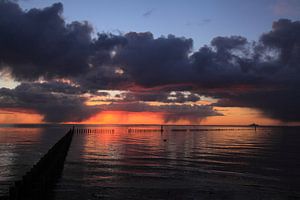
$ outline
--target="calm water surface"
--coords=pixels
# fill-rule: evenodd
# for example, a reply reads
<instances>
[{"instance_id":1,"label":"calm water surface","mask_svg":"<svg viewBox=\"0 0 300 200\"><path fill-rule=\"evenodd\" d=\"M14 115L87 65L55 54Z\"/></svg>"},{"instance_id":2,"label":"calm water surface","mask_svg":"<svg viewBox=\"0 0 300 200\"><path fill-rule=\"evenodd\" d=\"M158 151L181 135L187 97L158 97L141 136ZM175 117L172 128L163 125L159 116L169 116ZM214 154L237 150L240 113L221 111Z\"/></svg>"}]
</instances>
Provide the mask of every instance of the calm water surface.
<instances>
[{"instance_id":1,"label":"calm water surface","mask_svg":"<svg viewBox=\"0 0 300 200\"><path fill-rule=\"evenodd\" d=\"M150 131L144 132L129 132L128 129L157 129L161 127L128 127L124 126L112 127L87 127L93 129L97 129L99 133L81 134L75 134L67 158L62 176L55 189L55 200L72 199L187 199L300 199L300 128L273 128L261 127L256 130L246 127L166 127L164 133ZM6 192L10 183L24 174L48 149L52 145L64 134L68 127L62 126L54 127L0 127L0 194ZM172 129L202 129L191 131L172 131ZM105 131L114 129L113 134Z\"/></svg>"}]
</instances>

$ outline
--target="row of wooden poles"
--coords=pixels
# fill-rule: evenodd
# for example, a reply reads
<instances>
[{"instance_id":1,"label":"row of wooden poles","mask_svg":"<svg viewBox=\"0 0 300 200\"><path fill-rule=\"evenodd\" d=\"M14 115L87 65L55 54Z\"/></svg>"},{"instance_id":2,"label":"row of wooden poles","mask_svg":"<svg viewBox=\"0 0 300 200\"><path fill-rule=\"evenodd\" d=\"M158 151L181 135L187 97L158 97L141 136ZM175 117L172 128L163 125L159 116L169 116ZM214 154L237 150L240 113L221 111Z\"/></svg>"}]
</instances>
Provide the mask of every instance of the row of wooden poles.
<instances>
[{"instance_id":1,"label":"row of wooden poles","mask_svg":"<svg viewBox=\"0 0 300 200\"><path fill-rule=\"evenodd\" d=\"M84 134L101 133L115 133L115 130L113 129L75 129L74 133L79 134ZM163 130L161 129L139 129L129 128L128 131L128 133L132 133L147 132L163 132Z\"/></svg>"},{"instance_id":2,"label":"row of wooden poles","mask_svg":"<svg viewBox=\"0 0 300 200\"><path fill-rule=\"evenodd\" d=\"M100 133L115 133L115 130L113 129L104 128L102 129L92 129L80 128L76 128L74 131L74 133L79 134L83 134ZM150 132L163 132L163 128L162 125L160 129L149 129L133 128L128 128L128 133L133 133Z\"/></svg>"},{"instance_id":3,"label":"row of wooden poles","mask_svg":"<svg viewBox=\"0 0 300 200\"><path fill-rule=\"evenodd\" d=\"M129 128L128 131L128 133L134 133L149 132L163 132L163 129L139 129Z\"/></svg>"},{"instance_id":4,"label":"row of wooden poles","mask_svg":"<svg viewBox=\"0 0 300 200\"><path fill-rule=\"evenodd\" d=\"M98 133L114 133L114 129L88 129L78 128L74 130L74 133L79 134L83 134Z\"/></svg>"},{"instance_id":5,"label":"row of wooden poles","mask_svg":"<svg viewBox=\"0 0 300 200\"><path fill-rule=\"evenodd\" d=\"M20 181L16 181L13 186L9 187L9 197L6 199L13 200L38 200L51 199L52 195L51 193L54 186L56 182L61 175L63 168L65 159L69 149L72 139L74 132L74 128L68 131L66 135L61 138L29 171L24 175Z\"/></svg>"},{"instance_id":6,"label":"row of wooden poles","mask_svg":"<svg viewBox=\"0 0 300 200\"><path fill-rule=\"evenodd\" d=\"M115 130L113 129L75 129L74 133L79 134L85 134L102 133L115 133ZM141 129L129 128L128 131L128 133L133 133L150 132L163 132L163 130L161 129Z\"/></svg>"},{"instance_id":7,"label":"row of wooden poles","mask_svg":"<svg viewBox=\"0 0 300 200\"><path fill-rule=\"evenodd\" d=\"M79 134L83 134L102 133L115 133L115 130L113 129L103 128L105 129L93 129L79 128L74 130L74 133ZM129 133L136 133L155 132L164 132L163 126L162 125L160 129L154 129L146 128L148 129L138 128L128 128L127 131ZM181 128L177 128L175 129L170 129L170 131L177 132L189 132L208 131L219 131L224 130L223 128L217 129L219 128L210 129L206 129L202 128L198 129L189 129ZM226 130L237 130L233 128L231 129L226 128Z\"/></svg>"}]
</instances>

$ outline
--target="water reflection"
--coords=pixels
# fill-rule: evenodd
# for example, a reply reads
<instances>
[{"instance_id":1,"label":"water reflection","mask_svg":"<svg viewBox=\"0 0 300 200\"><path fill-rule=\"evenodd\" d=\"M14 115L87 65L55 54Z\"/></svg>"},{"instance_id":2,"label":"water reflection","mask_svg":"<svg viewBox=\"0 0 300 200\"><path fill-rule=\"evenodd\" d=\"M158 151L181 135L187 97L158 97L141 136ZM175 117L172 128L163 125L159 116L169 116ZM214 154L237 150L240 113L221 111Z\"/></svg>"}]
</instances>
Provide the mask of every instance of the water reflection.
<instances>
[{"instance_id":1,"label":"water reflection","mask_svg":"<svg viewBox=\"0 0 300 200\"><path fill-rule=\"evenodd\" d=\"M296 177L300 176L298 169L300 163L299 158L289 156L282 160L282 155L296 155L299 150L299 137L296 133L299 129L260 128L256 131L248 128L221 128L210 127L212 130L200 131L171 131L173 127L167 127L163 133L157 132L137 132L133 133L127 130L134 127L108 127L115 129L114 133L88 134L80 134L75 136L66 163L63 177L57 188L56 197L58 199L146 199L175 199L186 199L190 198L199 199L216 198L220 199L236 197L238 199L254 199L259 198L276 199L289 198L294 195L298 195L299 182ZM146 127L154 129L159 127ZM288 168L282 163L288 164Z\"/></svg>"},{"instance_id":2,"label":"water reflection","mask_svg":"<svg viewBox=\"0 0 300 200\"><path fill-rule=\"evenodd\" d=\"M31 168L33 164L39 160L42 155L46 153L51 146L62 136L66 129L65 127L34 127L23 125L25 126L4 126L0 127L0 196L6 195L9 187L14 181L18 180Z\"/></svg>"}]
</instances>

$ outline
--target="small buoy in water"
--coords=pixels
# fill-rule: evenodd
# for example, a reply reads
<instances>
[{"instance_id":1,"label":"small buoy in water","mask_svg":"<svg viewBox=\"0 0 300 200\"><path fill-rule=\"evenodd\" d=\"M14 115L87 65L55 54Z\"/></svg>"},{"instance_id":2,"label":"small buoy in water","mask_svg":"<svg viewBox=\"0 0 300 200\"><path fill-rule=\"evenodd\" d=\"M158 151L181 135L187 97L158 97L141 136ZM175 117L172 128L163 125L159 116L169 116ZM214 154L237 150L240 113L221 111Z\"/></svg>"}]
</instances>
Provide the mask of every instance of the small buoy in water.
<instances>
[{"instance_id":1,"label":"small buoy in water","mask_svg":"<svg viewBox=\"0 0 300 200\"><path fill-rule=\"evenodd\" d=\"M168 140L166 139L162 140L165 142Z\"/></svg>"}]
</instances>

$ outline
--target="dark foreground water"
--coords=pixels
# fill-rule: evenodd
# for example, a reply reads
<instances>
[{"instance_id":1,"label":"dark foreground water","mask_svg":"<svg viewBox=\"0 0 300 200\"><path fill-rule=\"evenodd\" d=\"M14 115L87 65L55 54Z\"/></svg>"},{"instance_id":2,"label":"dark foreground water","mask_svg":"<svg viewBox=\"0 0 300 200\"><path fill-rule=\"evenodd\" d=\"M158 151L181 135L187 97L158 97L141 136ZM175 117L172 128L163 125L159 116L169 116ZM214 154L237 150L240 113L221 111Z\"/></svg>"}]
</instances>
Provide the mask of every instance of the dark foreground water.
<instances>
[{"instance_id":1,"label":"dark foreground water","mask_svg":"<svg viewBox=\"0 0 300 200\"><path fill-rule=\"evenodd\" d=\"M56 200L106 199L244 199L300 199L300 128L281 128L261 127L256 130L248 127L221 127L217 126L179 127L166 127L164 133L147 131L148 132L129 132L128 129L157 129L161 127L129 127L125 126L111 127L90 127L92 129L98 129L98 133L82 134L75 134L67 158L62 176L54 192ZM29 126L9 127L0 127L0 196L6 194L10 184L21 177L69 128L65 126ZM113 129L113 134L106 131Z\"/></svg>"}]
</instances>

